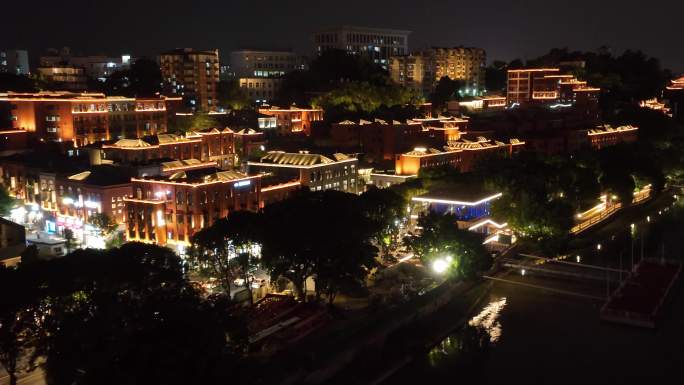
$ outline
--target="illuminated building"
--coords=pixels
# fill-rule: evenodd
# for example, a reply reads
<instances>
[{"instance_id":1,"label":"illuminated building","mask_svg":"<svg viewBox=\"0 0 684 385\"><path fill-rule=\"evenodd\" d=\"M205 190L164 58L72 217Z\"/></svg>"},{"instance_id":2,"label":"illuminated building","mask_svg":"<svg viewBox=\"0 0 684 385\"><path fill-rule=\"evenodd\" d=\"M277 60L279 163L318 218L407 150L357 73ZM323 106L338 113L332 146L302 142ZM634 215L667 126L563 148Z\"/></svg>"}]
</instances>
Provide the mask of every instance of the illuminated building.
<instances>
[{"instance_id":1,"label":"illuminated building","mask_svg":"<svg viewBox=\"0 0 684 385\"><path fill-rule=\"evenodd\" d=\"M408 37L411 33L410 31L372 28L353 26L339 26L322 30L314 33L312 37L316 54L320 55L323 52L330 49L337 49L345 51L351 54L368 56L372 60L387 70L390 58L394 56L404 55L408 53Z\"/></svg>"},{"instance_id":2,"label":"illuminated building","mask_svg":"<svg viewBox=\"0 0 684 385\"><path fill-rule=\"evenodd\" d=\"M83 91L87 89L87 79L84 68L66 65L55 65L47 67L42 66L37 68L38 77L49 84L52 89L71 91Z\"/></svg>"},{"instance_id":3,"label":"illuminated building","mask_svg":"<svg viewBox=\"0 0 684 385\"><path fill-rule=\"evenodd\" d=\"M651 98L653 99L644 100L639 103L639 106L643 108L647 108L652 110L661 112L665 115L672 116L670 113L670 109L665 102L661 102L656 98Z\"/></svg>"},{"instance_id":4,"label":"illuminated building","mask_svg":"<svg viewBox=\"0 0 684 385\"><path fill-rule=\"evenodd\" d=\"M389 72L393 81L406 87L416 90L426 96L433 92L436 85L442 77L448 77L453 80L460 80L464 82L464 88L460 91L466 95L479 95L485 90L485 78L486 54L484 49L467 47L456 47L452 48L432 48L402 56L394 56L390 61Z\"/></svg>"},{"instance_id":5,"label":"illuminated building","mask_svg":"<svg viewBox=\"0 0 684 385\"><path fill-rule=\"evenodd\" d=\"M468 172L472 171L475 164L478 160L495 152L503 153L509 155L519 150L526 144L516 139L511 139L507 144L499 141L492 141L482 137L478 137L476 141L462 139L450 141L443 151L432 148L416 148L412 151L397 156L395 163L395 175L417 175L421 170L445 166L450 166L455 168L462 172Z\"/></svg>"},{"instance_id":6,"label":"illuminated building","mask_svg":"<svg viewBox=\"0 0 684 385\"><path fill-rule=\"evenodd\" d=\"M186 103L192 110L207 111L213 111L217 109L217 88L219 80L219 57L218 50L204 51L198 51L188 48L162 53L159 57L160 65L165 92L174 96L182 96Z\"/></svg>"},{"instance_id":7,"label":"illuminated building","mask_svg":"<svg viewBox=\"0 0 684 385\"><path fill-rule=\"evenodd\" d=\"M264 134L253 129L246 128L238 131L234 133L234 146L236 153L241 160L249 158L252 154L265 151L266 147L266 142L264 138Z\"/></svg>"},{"instance_id":8,"label":"illuminated building","mask_svg":"<svg viewBox=\"0 0 684 385\"><path fill-rule=\"evenodd\" d=\"M167 132L167 116L179 99L162 97L154 98L132 98L109 96L99 93L48 92L28 93L18 93L10 92L6 94L0 94L0 101L8 101L12 107L13 128L33 132L40 138L47 141L72 142L78 146L118 138L133 138Z\"/></svg>"},{"instance_id":9,"label":"illuminated building","mask_svg":"<svg viewBox=\"0 0 684 385\"><path fill-rule=\"evenodd\" d=\"M638 128L630 125L615 127L608 125L603 125L587 131L587 135L592 148L598 150L605 147L615 145L619 143L628 143L635 142L639 136L637 134Z\"/></svg>"},{"instance_id":10,"label":"illuminated building","mask_svg":"<svg viewBox=\"0 0 684 385\"><path fill-rule=\"evenodd\" d=\"M289 153L278 151L270 151L257 162L248 162L248 167L250 174L267 173L275 175L285 179L296 180L313 191L318 191L331 189L353 193L358 193L360 189L358 185L358 159L339 153L335 154L331 157L303 152L299 153Z\"/></svg>"},{"instance_id":11,"label":"illuminated building","mask_svg":"<svg viewBox=\"0 0 684 385\"><path fill-rule=\"evenodd\" d=\"M239 88L243 91L245 95L256 103L261 104L266 104L273 100L279 91L283 80L279 78L243 77L245 78L239 78Z\"/></svg>"},{"instance_id":12,"label":"illuminated building","mask_svg":"<svg viewBox=\"0 0 684 385\"><path fill-rule=\"evenodd\" d=\"M152 242L162 245L170 244L187 245L196 232L211 225L217 220L225 217L234 211L245 210L255 211L260 208L261 176L250 176L234 171L224 171L214 168L204 168L195 170L183 171L164 177L132 178L132 196L125 199L127 218L126 239L130 241Z\"/></svg>"},{"instance_id":13,"label":"illuminated building","mask_svg":"<svg viewBox=\"0 0 684 385\"><path fill-rule=\"evenodd\" d=\"M125 69L129 67L131 63L131 56L127 54L122 55L118 57L111 57L99 55L87 56L73 56L67 46L59 50L49 50L48 55L40 56L40 67L52 67L65 65L73 67L81 68L87 76L93 79L104 81L112 74L116 71Z\"/></svg>"},{"instance_id":14,"label":"illuminated building","mask_svg":"<svg viewBox=\"0 0 684 385\"><path fill-rule=\"evenodd\" d=\"M20 50L0 49L0 73L9 73L19 75L30 75L28 52L25 50Z\"/></svg>"},{"instance_id":15,"label":"illuminated building","mask_svg":"<svg viewBox=\"0 0 684 385\"><path fill-rule=\"evenodd\" d=\"M600 89L587 86L586 82L577 80L573 75L561 74L559 68L534 68L532 69L520 69L508 70L507 102L509 106L513 106L534 103L548 105L552 108L568 107L575 105L586 105L591 106L596 103Z\"/></svg>"},{"instance_id":16,"label":"illuminated building","mask_svg":"<svg viewBox=\"0 0 684 385\"><path fill-rule=\"evenodd\" d=\"M394 162L395 156L416 147L440 147L444 145L450 140L457 140L467 127L467 120L456 118L439 117L426 119L413 119L405 122L393 121L388 122L380 119L372 121L361 120L357 122L348 120L337 123L331 125L330 138L335 145L343 147L354 147L359 149L369 161L378 162L385 160Z\"/></svg>"},{"instance_id":17,"label":"illuminated building","mask_svg":"<svg viewBox=\"0 0 684 385\"><path fill-rule=\"evenodd\" d=\"M506 106L506 97L500 96L488 96L484 97L475 97L470 100L460 101L448 102L448 106L449 112L456 112L462 108L468 111L472 112L490 110L504 109ZM452 103L457 104L459 108L458 109L452 108Z\"/></svg>"},{"instance_id":18,"label":"illuminated building","mask_svg":"<svg viewBox=\"0 0 684 385\"><path fill-rule=\"evenodd\" d=\"M502 193L498 193L488 192L472 186L453 186L443 188L419 195L412 198L411 219L413 220L417 219L419 214L424 212L433 211L442 215L449 214L453 214L459 222L471 222L490 215L491 203L502 196Z\"/></svg>"},{"instance_id":19,"label":"illuminated building","mask_svg":"<svg viewBox=\"0 0 684 385\"><path fill-rule=\"evenodd\" d=\"M137 163L166 158L180 161L194 159L204 162L215 162L216 166L223 168L232 168L236 162L235 133L228 128L222 130L212 129L201 131L190 131L183 135L165 134L160 134L144 137L140 139L121 139L112 144L106 144L101 147L105 158L122 163Z\"/></svg>"},{"instance_id":20,"label":"illuminated building","mask_svg":"<svg viewBox=\"0 0 684 385\"><path fill-rule=\"evenodd\" d=\"M311 128L312 122L323 120L323 110L318 108L300 108L296 107L284 108L272 107L261 108L257 111L264 115L276 117L276 124L279 134L284 135L295 133L303 133L308 136L311 134Z\"/></svg>"},{"instance_id":21,"label":"illuminated building","mask_svg":"<svg viewBox=\"0 0 684 385\"><path fill-rule=\"evenodd\" d=\"M279 77L295 70L303 70L305 67L305 61L301 56L289 51L244 50L239 50L230 52L229 63L229 71L231 76L236 78L275 77Z\"/></svg>"},{"instance_id":22,"label":"illuminated building","mask_svg":"<svg viewBox=\"0 0 684 385\"><path fill-rule=\"evenodd\" d=\"M667 86L664 92L664 98L672 113L672 117L680 121L684 121L684 76L679 78L672 80L669 86Z\"/></svg>"},{"instance_id":23,"label":"illuminated building","mask_svg":"<svg viewBox=\"0 0 684 385\"><path fill-rule=\"evenodd\" d=\"M73 174L67 174L60 172L47 172L41 173L40 180L41 207L43 211L48 213L46 224L48 229L61 233L64 228L68 228L74 231L77 238L84 237L83 232L91 231L89 223L92 216L97 213L106 214L117 224L125 222L124 198L131 195L131 174L122 168L110 165L90 166L88 170Z\"/></svg>"}]
</instances>

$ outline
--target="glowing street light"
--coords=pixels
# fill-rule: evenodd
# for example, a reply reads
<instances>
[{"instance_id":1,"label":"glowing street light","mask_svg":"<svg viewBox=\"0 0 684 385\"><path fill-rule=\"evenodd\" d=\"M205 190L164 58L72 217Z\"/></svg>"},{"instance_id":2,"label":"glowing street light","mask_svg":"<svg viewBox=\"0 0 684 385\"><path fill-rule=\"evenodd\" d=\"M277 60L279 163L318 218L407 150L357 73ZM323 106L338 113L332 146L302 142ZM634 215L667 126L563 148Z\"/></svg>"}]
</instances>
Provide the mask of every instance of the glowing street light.
<instances>
[{"instance_id":1,"label":"glowing street light","mask_svg":"<svg viewBox=\"0 0 684 385\"><path fill-rule=\"evenodd\" d=\"M599 252L602 248L602 245L600 243L596 245L596 248Z\"/></svg>"},{"instance_id":2,"label":"glowing street light","mask_svg":"<svg viewBox=\"0 0 684 385\"><path fill-rule=\"evenodd\" d=\"M434 271L439 274L442 274L447 271L447 270L449 266L449 262L445 259L441 258L434 261L433 260L432 267L433 271Z\"/></svg>"}]
</instances>

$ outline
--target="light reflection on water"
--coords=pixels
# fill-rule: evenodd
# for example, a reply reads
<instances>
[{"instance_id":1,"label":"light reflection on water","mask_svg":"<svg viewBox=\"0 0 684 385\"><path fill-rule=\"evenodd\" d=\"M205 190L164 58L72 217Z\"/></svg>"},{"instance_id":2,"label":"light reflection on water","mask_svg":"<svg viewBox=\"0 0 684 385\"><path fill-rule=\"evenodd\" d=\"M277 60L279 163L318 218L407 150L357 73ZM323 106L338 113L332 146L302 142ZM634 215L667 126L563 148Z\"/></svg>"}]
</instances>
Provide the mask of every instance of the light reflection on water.
<instances>
[{"instance_id":1,"label":"light reflection on water","mask_svg":"<svg viewBox=\"0 0 684 385\"><path fill-rule=\"evenodd\" d=\"M502 326L499 319L502 311L505 307L508 300L504 297L493 300L489 303L460 330L448 336L428 352L427 357L429 365L434 368L449 366L453 365L455 360L461 360L467 362L472 360L484 353L501 338L502 332Z\"/></svg>"},{"instance_id":2,"label":"light reflection on water","mask_svg":"<svg viewBox=\"0 0 684 385\"><path fill-rule=\"evenodd\" d=\"M487 332L491 343L495 343L500 339L502 331L502 326L499 320L500 313L505 307L508 300L504 297L501 299L491 302L477 315L472 318L468 323L469 326L480 328Z\"/></svg>"}]
</instances>

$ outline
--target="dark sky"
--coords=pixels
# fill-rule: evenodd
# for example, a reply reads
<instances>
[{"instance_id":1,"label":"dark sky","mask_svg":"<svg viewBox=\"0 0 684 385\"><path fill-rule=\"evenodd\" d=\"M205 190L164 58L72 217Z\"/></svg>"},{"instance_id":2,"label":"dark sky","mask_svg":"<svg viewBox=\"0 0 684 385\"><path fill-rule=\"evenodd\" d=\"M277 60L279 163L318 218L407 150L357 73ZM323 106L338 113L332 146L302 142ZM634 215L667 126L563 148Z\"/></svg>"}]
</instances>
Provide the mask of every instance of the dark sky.
<instances>
[{"instance_id":1,"label":"dark sky","mask_svg":"<svg viewBox=\"0 0 684 385\"><path fill-rule=\"evenodd\" d=\"M306 54L310 48L309 33L320 27L338 24L348 24L413 30L409 43L411 49L434 45L468 45L486 48L489 60L536 57L553 47L592 50L606 44L617 54L628 48L639 49L660 59L665 67L684 72L684 0L555 0L468 0L226 0L220 1L198 0L121 0L21 1L12 0L3 5L4 16L0 30L0 47L30 49L32 57L41 53L48 47L70 46L74 52L149 55L174 47L218 48L224 53L236 47L291 48Z\"/></svg>"}]
</instances>

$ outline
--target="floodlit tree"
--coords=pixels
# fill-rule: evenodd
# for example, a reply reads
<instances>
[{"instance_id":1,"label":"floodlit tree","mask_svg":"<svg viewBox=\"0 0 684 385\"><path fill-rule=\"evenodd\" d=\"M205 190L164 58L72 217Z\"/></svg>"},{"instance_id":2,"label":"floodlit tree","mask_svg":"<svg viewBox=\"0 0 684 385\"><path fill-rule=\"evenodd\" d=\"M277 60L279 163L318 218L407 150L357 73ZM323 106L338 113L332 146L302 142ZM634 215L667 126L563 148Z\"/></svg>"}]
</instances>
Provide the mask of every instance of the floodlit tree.
<instances>
[{"instance_id":1,"label":"floodlit tree","mask_svg":"<svg viewBox=\"0 0 684 385\"><path fill-rule=\"evenodd\" d=\"M4 186L0 186L0 216L6 216L10 214L10 211L15 204L15 200L10 196L7 190Z\"/></svg>"},{"instance_id":2,"label":"floodlit tree","mask_svg":"<svg viewBox=\"0 0 684 385\"><path fill-rule=\"evenodd\" d=\"M262 226L260 214L244 211L237 211L224 218L217 221L211 226L202 230L193 236L189 257L190 265L203 276L217 279L225 293L229 296L236 279L241 279L249 295L250 305L252 301L252 293L253 271L258 267Z\"/></svg>"},{"instance_id":3,"label":"floodlit tree","mask_svg":"<svg viewBox=\"0 0 684 385\"><path fill-rule=\"evenodd\" d=\"M392 250L398 246L400 233L406 214L406 208L409 202L404 197L392 189L379 189L376 187L371 187L364 193L360 197L362 208L366 217L370 220L373 227L373 231L375 243L380 249L381 256L385 258L389 257Z\"/></svg>"},{"instance_id":4,"label":"floodlit tree","mask_svg":"<svg viewBox=\"0 0 684 385\"><path fill-rule=\"evenodd\" d=\"M372 257L377 250L369 243L373 233L373 227L363 212L356 195L334 191L323 191L321 192L304 192L287 200L270 205L264 211L264 230L262 254L263 263L269 270L273 279L283 276L291 281L298 298L305 299L306 292L305 281L310 278L316 278L316 294L327 293L330 301L334 300L334 295L341 287L359 279L373 263Z\"/></svg>"},{"instance_id":5,"label":"floodlit tree","mask_svg":"<svg viewBox=\"0 0 684 385\"><path fill-rule=\"evenodd\" d=\"M478 273L488 269L491 265L491 257L482 244L482 237L475 233L459 229L457 225L457 217L451 214L442 215L433 211L421 215L418 219L418 225L421 229L418 235L406 237L404 241L408 249L418 256L425 265L432 267L437 263L443 265L439 272L449 272L458 277L469 279L476 277Z\"/></svg>"}]
</instances>

